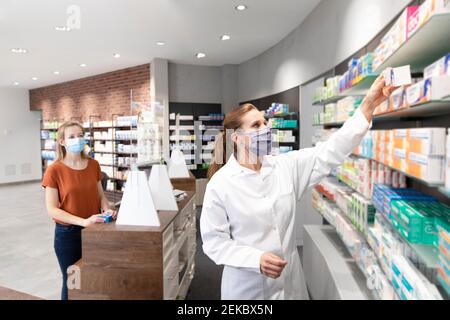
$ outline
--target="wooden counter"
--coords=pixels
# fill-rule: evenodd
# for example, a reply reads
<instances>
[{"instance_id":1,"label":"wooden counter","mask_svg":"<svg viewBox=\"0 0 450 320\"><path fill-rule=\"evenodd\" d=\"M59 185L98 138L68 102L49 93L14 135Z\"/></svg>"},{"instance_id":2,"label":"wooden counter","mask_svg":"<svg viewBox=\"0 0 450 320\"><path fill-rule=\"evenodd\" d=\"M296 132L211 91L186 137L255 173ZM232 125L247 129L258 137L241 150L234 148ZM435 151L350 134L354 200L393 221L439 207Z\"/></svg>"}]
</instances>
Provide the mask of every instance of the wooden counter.
<instances>
[{"instance_id":1,"label":"wooden counter","mask_svg":"<svg viewBox=\"0 0 450 320\"><path fill-rule=\"evenodd\" d=\"M81 288L69 290L69 299L169 299L184 298L194 274L194 259L196 244L196 224L195 191L189 191L187 197L178 203L179 212L171 211L158 211L161 227L118 226L114 223L104 224L98 224L82 230L82 259L76 265L80 268Z\"/></svg>"}]
</instances>

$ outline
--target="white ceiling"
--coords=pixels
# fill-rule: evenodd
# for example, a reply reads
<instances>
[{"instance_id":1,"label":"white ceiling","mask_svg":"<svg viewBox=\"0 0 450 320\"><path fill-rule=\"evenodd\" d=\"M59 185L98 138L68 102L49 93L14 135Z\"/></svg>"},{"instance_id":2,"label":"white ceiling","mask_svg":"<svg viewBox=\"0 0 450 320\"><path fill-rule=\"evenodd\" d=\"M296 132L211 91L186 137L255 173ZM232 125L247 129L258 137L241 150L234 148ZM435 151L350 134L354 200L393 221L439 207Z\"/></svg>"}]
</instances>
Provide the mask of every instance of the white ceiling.
<instances>
[{"instance_id":1,"label":"white ceiling","mask_svg":"<svg viewBox=\"0 0 450 320\"><path fill-rule=\"evenodd\" d=\"M150 62L155 57L165 58L172 62L216 66L227 64L239 64L263 52L278 42L299 25L310 12L316 7L320 0L0 0L0 87L12 87L16 80L21 88L35 88ZM65 25L69 15L65 12L71 4L78 5L81 11L81 29L68 32L56 32L54 26ZM10 48L24 48L29 51L25 54L13 54ZM248 10L238 12L233 8L239 4L247 4ZM196 52L205 52L207 57L199 60L194 57ZM228 41L220 41L221 34L229 34L232 38ZM156 41L164 41L166 46L157 46ZM122 56L117 60L113 56L117 51ZM84 68L80 67L81 62L88 65ZM61 75L54 75L53 71L59 71ZM39 77L36 82L31 77Z\"/></svg>"}]
</instances>

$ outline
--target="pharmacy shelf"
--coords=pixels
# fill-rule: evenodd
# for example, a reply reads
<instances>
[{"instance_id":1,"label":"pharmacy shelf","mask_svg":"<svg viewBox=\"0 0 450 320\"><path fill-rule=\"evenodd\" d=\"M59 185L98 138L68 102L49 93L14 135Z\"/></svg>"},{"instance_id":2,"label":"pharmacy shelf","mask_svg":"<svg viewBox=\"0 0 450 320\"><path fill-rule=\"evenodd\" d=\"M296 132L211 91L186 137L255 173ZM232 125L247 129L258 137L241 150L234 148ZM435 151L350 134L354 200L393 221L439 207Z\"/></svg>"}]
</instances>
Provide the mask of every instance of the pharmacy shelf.
<instances>
[{"instance_id":1,"label":"pharmacy shelf","mask_svg":"<svg viewBox=\"0 0 450 320\"><path fill-rule=\"evenodd\" d=\"M282 141L284 142L278 141L273 141L273 143L284 144L288 144L288 145L292 144L296 144L298 142L286 142Z\"/></svg>"},{"instance_id":2,"label":"pharmacy shelf","mask_svg":"<svg viewBox=\"0 0 450 320\"><path fill-rule=\"evenodd\" d=\"M438 265L438 252L434 246L432 245L416 244L412 244L402 237L404 243L409 247L411 252L413 253L413 257L407 257L413 264L417 265L417 260L420 263L424 264L427 268L435 270ZM392 233L401 235L394 227L391 223L383 214L379 212L379 215L385 220L389 227ZM341 215L349 224L353 225L350 219L340 210ZM355 227L355 229L359 235L367 241L367 236ZM327 195L316 189L321 195L329 201L335 203ZM315 208L315 209L320 215L326 219L324 215ZM433 279L427 279L431 282L436 284ZM375 248L370 248L373 250Z\"/></svg>"},{"instance_id":3,"label":"pharmacy shelf","mask_svg":"<svg viewBox=\"0 0 450 320\"><path fill-rule=\"evenodd\" d=\"M438 266L439 257L438 259L438 252L433 245L415 244L410 243L402 237L405 244L409 246L409 247L417 256L428 268L432 269L436 269ZM391 223L391 221L381 213L378 214L386 221L387 225L388 224L391 231L396 234L400 234ZM410 261L414 264L414 261ZM411 260L415 260L409 258Z\"/></svg>"},{"instance_id":4,"label":"pharmacy shelf","mask_svg":"<svg viewBox=\"0 0 450 320\"><path fill-rule=\"evenodd\" d=\"M92 151L93 153L106 154L123 155L137 155L137 152L119 152L103 151L98 151L94 150Z\"/></svg>"},{"instance_id":5,"label":"pharmacy shelf","mask_svg":"<svg viewBox=\"0 0 450 320\"><path fill-rule=\"evenodd\" d=\"M422 103L387 113L374 116L374 122L392 120L409 117L416 117L420 118L427 117L438 116L448 114L450 114L450 100L436 100Z\"/></svg>"},{"instance_id":6,"label":"pharmacy shelf","mask_svg":"<svg viewBox=\"0 0 450 320\"><path fill-rule=\"evenodd\" d=\"M370 198L368 198L360 192L350 184L346 182L338 176L334 177L341 183L346 186L350 188L351 190L359 195L364 199L368 201L372 201L372 199Z\"/></svg>"},{"instance_id":7,"label":"pharmacy shelf","mask_svg":"<svg viewBox=\"0 0 450 320\"><path fill-rule=\"evenodd\" d=\"M98 139L94 138L90 140L99 141L137 141L137 139Z\"/></svg>"},{"instance_id":8,"label":"pharmacy shelf","mask_svg":"<svg viewBox=\"0 0 450 320\"><path fill-rule=\"evenodd\" d=\"M356 261L350 256L346 247L333 226L322 226L308 225L304 227L305 233L303 250L305 279L307 283L308 289L313 299L320 300L372 300L375 298L372 292L367 288L366 279L364 275L357 266Z\"/></svg>"},{"instance_id":9,"label":"pharmacy shelf","mask_svg":"<svg viewBox=\"0 0 450 320\"><path fill-rule=\"evenodd\" d=\"M434 183L428 182L424 180L411 175L403 171L385 164L385 163L379 161L365 156L352 153L353 156L368 159L374 161L381 164L386 167L390 168L392 170L399 172L403 174L407 177L416 181L429 187L435 188L442 187L443 185L443 183Z\"/></svg>"},{"instance_id":10,"label":"pharmacy shelf","mask_svg":"<svg viewBox=\"0 0 450 320\"><path fill-rule=\"evenodd\" d=\"M135 126L95 126L93 127L83 127L86 129L117 129L137 129L137 127ZM132 130L134 131L136 130Z\"/></svg>"},{"instance_id":11,"label":"pharmacy shelf","mask_svg":"<svg viewBox=\"0 0 450 320\"><path fill-rule=\"evenodd\" d=\"M376 115L372 118L374 123L387 121L396 120L404 118L426 118L450 114L450 100L434 100L410 106L406 108L396 110L391 112ZM312 126L336 127L340 127L346 122L330 122L332 123L315 124Z\"/></svg>"},{"instance_id":12,"label":"pharmacy shelf","mask_svg":"<svg viewBox=\"0 0 450 320\"><path fill-rule=\"evenodd\" d=\"M289 130L294 131L298 131L299 129L298 125L297 127L292 128L288 127L279 128L273 127L270 128L273 130L287 131Z\"/></svg>"},{"instance_id":13,"label":"pharmacy shelf","mask_svg":"<svg viewBox=\"0 0 450 320\"><path fill-rule=\"evenodd\" d=\"M433 16L389 57L376 69L376 72L381 72L388 67L396 67L406 65L411 65L411 72L423 72L423 69L449 52L450 52L450 13L441 13Z\"/></svg>"},{"instance_id":14,"label":"pharmacy shelf","mask_svg":"<svg viewBox=\"0 0 450 320\"><path fill-rule=\"evenodd\" d=\"M329 122L331 123L316 124L313 126L317 126L332 127L338 127L342 126L345 122Z\"/></svg>"},{"instance_id":15,"label":"pharmacy shelf","mask_svg":"<svg viewBox=\"0 0 450 320\"><path fill-rule=\"evenodd\" d=\"M342 95L349 96L361 96L366 95L369 89L375 80L378 76L376 75L371 75L365 77L353 86L341 92Z\"/></svg>"},{"instance_id":16,"label":"pharmacy shelf","mask_svg":"<svg viewBox=\"0 0 450 320\"><path fill-rule=\"evenodd\" d=\"M440 193L449 198L450 198L450 190L445 188L446 187L439 187L438 190Z\"/></svg>"},{"instance_id":17,"label":"pharmacy shelf","mask_svg":"<svg viewBox=\"0 0 450 320\"><path fill-rule=\"evenodd\" d=\"M344 98L348 96L340 93L339 95L331 97L327 99L313 102L312 104L313 106L320 105L324 105L332 103L335 103Z\"/></svg>"},{"instance_id":18,"label":"pharmacy shelf","mask_svg":"<svg viewBox=\"0 0 450 320\"><path fill-rule=\"evenodd\" d=\"M220 119L216 119L200 120L200 119L196 121L205 122L223 122L224 120L225 119L218 120Z\"/></svg>"},{"instance_id":19,"label":"pharmacy shelf","mask_svg":"<svg viewBox=\"0 0 450 320\"><path fill-rule=\"evenodd\" d=\"M413 251L420 259L420 261L424 262L427 267L434 269L436 269L438 264L438 253L434 246L432 245L412 244L402 237L404 241ZM392 232L399 234L397 230L393 227L390 221L381 213L379 213L389 225ZM335 202L325 194L316 188L319 193L329 201ZM364 197L363 195L354 189L349 185L339 179L338 179L343 185L348 186L353 190L360 195ZM355 227L355 228L360 235L367 240L367 236L361 232ZM349 218L341 211L342 216L350 223L352 224ZM367 199L368 201L372 201L371 199Z\"/></svg>"},{"instance_id":20,"label":"pharmacy shelf","mask_svg":"<svg viewBox=\"0 0 450 320\"><path fill-rule=\"evenodd\" d=\"M99 163L100 166L109 167L124 168L129 168L132 166L130 165L121 165L105 164Z\"/></svg>"},{"instance_id":21,"label":"pharmacy shelf","mask_svg":"<svg viewBox=\"0 0 450 320\"><path fill-rule=\"evenodd\" d=\"M278 118L282 118L295 116L298 114L294 112L290 112L292 113L280 114L275 114L269 115L265 114L264 117L267 119Z\"/></svg>"}]
</instances>

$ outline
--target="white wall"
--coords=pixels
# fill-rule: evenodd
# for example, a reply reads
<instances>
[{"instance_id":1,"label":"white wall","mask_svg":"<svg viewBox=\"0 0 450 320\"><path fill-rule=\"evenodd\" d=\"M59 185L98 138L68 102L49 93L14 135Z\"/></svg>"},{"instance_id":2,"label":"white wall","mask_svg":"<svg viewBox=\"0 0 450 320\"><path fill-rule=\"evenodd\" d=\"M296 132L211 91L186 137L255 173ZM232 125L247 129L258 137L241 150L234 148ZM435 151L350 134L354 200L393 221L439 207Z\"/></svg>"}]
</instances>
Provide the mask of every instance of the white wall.
<instances>
[{"instance_id":1,"label":"white wall","mask_svg":"<svg viewBox=\"0 0 450 320\"><path fill-rule=\"evenodd\" d=\"M263 97L283 91L299 85L323 73L338 64L363 47L395 17L410 1L406 0L323 0L301 25L275 46L258 56L244 63L239 66L239 102Z\"/></svg>"},{"instance_id":2,"label":"white wall","mask_svg":"<svg viewBox=\"0 0 450 320\"><path fill-rule=\"evenodd\" d=\"M215 67L191 65L169 63L169 98L170 102L184 102L207 103L222 103L222 78L221 67Z\"/></svg>"},{"instance_id":3,"label":"white wall","mask_svg":"<svg viewBox=\"0 0 450 320\"><path fill-rule=\"evenodd\" d=\"M218 103L222 104L222 110L225 114L239 104L238 95L238 65L226 65L219 67L204 66L169 63L169 98L170 102L203 103Z\"/></svg>"},{"instance_id":4,"label":"white wall","mask_svg":"<svg viewBox=\"0 0 450 320\"><path fill-rule=\"evenodd\" d=\"M41 168L40 143L40 112L32 111L29 110L29 93L27 89L22 89L0 88L0 148L1 152L0 161L0 184L32 180L41 179L42 175Z\"/></svg>"}]
</instances>

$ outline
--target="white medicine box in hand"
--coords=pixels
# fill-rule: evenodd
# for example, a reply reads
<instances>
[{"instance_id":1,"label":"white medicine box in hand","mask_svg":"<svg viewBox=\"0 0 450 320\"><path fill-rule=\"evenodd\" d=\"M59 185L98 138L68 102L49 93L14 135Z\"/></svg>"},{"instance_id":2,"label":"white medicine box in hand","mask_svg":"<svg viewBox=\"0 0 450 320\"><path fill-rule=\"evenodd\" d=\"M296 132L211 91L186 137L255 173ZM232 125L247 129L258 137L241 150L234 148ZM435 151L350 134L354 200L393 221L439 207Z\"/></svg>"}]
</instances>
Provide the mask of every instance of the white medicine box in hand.
<instances>
[{"instance_id":1,"label":"white medicine box in hand","mask_svg":"<svg viewBox=\"0 0 450 320\"><path fill-rule=\"evenodd\" d=\"M387 86L393 86L398 87L408 85L410 85L412 82L411 74L410 65L400 67L396 68L387 68L383 73L384 78Z\"/></svg>"}]
</instances>

